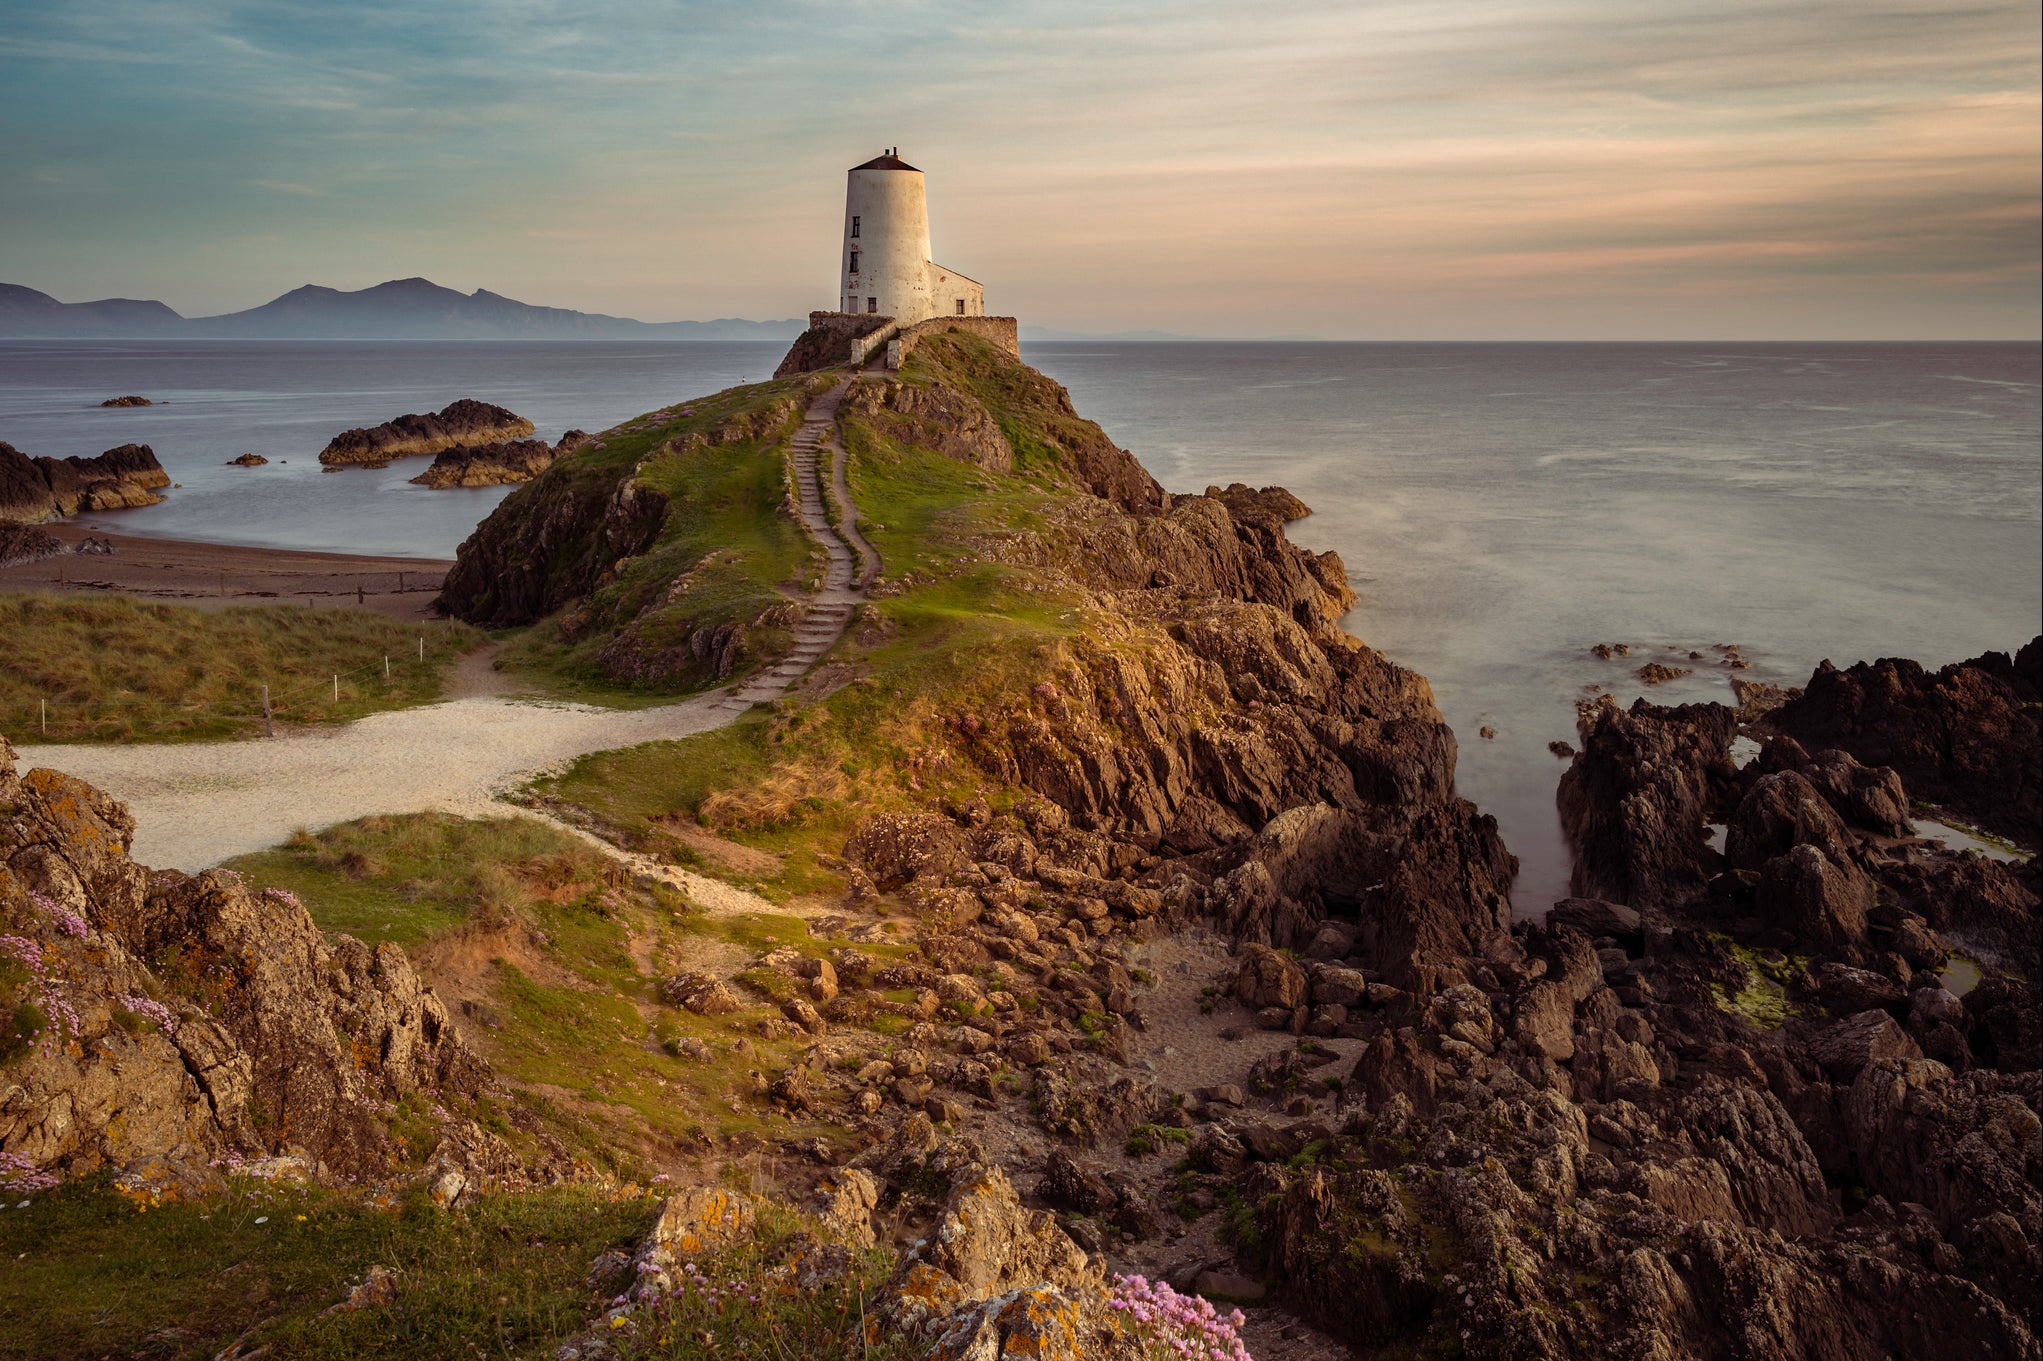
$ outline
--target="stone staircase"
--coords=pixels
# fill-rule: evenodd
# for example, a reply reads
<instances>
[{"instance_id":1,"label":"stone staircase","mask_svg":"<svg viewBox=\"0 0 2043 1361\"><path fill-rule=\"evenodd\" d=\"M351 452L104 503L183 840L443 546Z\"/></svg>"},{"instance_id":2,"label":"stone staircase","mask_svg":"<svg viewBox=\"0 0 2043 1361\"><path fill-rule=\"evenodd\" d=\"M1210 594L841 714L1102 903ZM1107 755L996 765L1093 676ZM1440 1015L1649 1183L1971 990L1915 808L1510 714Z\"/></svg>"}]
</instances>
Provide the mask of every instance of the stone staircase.
<instances>
[{"instance_id":1,"label":"stone staircase","mask_svg":"<svg viewBox=\"0 0 2043 1361\"><path fill-rule=\"evenodd\" d=\"M723 701L720 707L738 711L781 697L835 645L861 602L878 562L852 528L862 551L857 551L831 523L826 508L826 477L840 492L840 515L847 527L855 513L842 474L844 452L835 435L835 415L840 401L849 384L849 379L814 398L789 449L797 495L797 510L806 531L826 551L828 563L821 588L809 597L805 612L796 629L792 648L777 665L750 678L737 692Z\"/></svg>"}]
</instances>

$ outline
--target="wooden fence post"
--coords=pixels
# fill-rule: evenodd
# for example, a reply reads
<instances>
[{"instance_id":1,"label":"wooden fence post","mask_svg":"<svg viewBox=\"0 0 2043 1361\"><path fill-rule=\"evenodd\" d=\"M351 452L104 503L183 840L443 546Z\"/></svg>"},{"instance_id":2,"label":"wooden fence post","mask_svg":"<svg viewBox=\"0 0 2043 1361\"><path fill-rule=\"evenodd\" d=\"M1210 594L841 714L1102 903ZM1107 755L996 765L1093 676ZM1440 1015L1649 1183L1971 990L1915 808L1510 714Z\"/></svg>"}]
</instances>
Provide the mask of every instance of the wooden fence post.
<instances>
[{"instance_id":1,"label":"wooden fence post","mask_svg":"<svg viewBox=\"0 0 2043 1361\"><path fill-rule=\"evenodd\" d=\"M265 683L261 688L262 706L266 729L266 736L274 738L274 727L270 699L269 686Z\"/></svg>"}]
</instances>

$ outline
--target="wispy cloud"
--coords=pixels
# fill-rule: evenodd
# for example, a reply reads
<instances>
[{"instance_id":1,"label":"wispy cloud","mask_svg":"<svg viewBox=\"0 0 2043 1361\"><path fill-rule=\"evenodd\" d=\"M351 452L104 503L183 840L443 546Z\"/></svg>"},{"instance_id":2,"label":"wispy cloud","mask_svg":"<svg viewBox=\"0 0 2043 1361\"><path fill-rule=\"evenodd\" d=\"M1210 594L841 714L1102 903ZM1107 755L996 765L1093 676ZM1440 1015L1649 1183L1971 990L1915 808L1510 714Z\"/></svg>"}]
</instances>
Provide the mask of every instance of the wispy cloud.
<instances>
[{"instance_id":1,"label":"wispy cloud","mask_svg":"<svg viewBox=\"0 0 2043 1361\"><path fill-rule=\"evenodd\" d=\"M73 0L13 16L0 46L0 182L0 276L71 295L152 292L194 312L248 304L309 278L354 285L414 272L565 305L651 316L796 313L829 298L844 165L896 142L929 171L939 253L989 280L991 302L1053 325L1340 334L1733 334L2033 334L2037 328L2039 38L2032 4L1983 0L1316 0L1255 14L1231 0L1034 0L971 8L925 0L766 0L754 5L626 0L371 0L321 7L288 0ZM224 267L211 242L247 232L266 236ZM108 214L109 184L134 210Z\"/></svg>"}]
</instances>

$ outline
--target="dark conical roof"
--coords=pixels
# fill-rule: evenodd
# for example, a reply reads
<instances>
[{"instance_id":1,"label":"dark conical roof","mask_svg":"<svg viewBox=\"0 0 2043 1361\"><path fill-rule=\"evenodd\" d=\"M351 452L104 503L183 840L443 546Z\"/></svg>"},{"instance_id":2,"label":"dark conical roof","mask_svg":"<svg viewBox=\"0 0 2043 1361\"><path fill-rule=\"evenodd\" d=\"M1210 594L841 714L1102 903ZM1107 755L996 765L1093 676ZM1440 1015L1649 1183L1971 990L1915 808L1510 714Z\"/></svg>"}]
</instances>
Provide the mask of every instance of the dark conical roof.
<instances>
[{"instance_id":1,"label":"dark conical roof","mask_svg":"<svg viewBox=\"0 0 2043 1361\"><path fill-rule=\"evenodd\" d=\"M894 170L921 173L918 168L909 164L892 154L884 154L865 163L851 168L855 170Z\"/></svg>"}]
</instances>

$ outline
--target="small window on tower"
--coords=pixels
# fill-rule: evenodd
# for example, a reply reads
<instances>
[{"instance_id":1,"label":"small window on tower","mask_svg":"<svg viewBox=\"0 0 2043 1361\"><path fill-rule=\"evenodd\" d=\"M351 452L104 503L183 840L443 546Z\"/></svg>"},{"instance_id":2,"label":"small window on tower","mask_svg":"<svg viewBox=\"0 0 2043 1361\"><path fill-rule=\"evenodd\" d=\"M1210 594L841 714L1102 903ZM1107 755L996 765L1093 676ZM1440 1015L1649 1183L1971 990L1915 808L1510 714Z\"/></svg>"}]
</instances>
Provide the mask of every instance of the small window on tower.
<instances>
[{"instance_id":1,"label":"small window on tower","mask_svg":"<svg viewBox=\"0 0 2043 1361\"><path fill-rule=\"evenodd\" d=\"M860 252L854 249L850 255L850 272L855 274L859 272L860 264Z\"/></svg>"},{"instance_id":2,"label":"small window on tower","mask_svg":"<svg viewBox=\"0 0 2043 1361\"><path fill-rule=\"evenodd\" d=\"M860 215L853 215L851 221L850 237L857 240L860 236Z\"/></svg>"},{"instance_id":3,"label":"small window on tower","mask_svg":"<svg viewBox=\"0 0 2043 1361\"><path fill-rule=\"evenodd\" d=\"M877 314L877 297L866 297L866 312L870 314Z\"/></svg>"},{"instance_id":4,"label":"small window on tower","mask_svg":"<svg viewBox=\"0 0 2043 1361\"><path fill-rule=\"evenodd\" d=\"M966 314L966 300L959 297L956 301L956 314L961 316Z\"/></svg>"}]
</instances>

